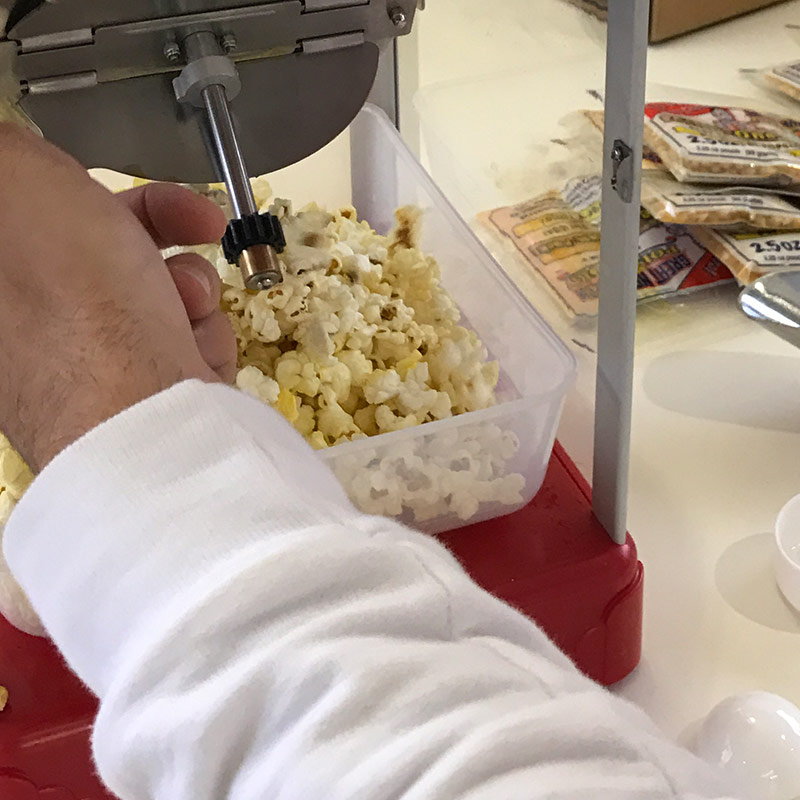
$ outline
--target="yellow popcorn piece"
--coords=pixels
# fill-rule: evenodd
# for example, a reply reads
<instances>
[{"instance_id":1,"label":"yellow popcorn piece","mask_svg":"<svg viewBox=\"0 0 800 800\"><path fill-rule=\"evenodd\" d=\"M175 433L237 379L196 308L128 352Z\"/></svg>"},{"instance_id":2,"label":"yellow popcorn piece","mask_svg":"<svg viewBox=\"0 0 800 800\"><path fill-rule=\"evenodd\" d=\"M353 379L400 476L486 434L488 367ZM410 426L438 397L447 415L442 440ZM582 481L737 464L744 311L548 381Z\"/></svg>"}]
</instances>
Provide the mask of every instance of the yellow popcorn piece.
<instances>
[{"instance_id":1,"label":"yellow popcorn piece","mask_svg":"<svg viewBox=\"0 0 800 800\"><path fill-rule=\"evenodd\" d=\"M7 688L3 686L0 686L0 712L4 711L7 705L9 697L9 692Z\"/></svg>"},{"instance_id":2,"label":"yellow popcorn piece","mask_svg":"<svg viewBox=\"0 0 800 800\"><path fill-rule=\"evenodd\" d=\"M329 446L325 439L324 435L320 431L316 431L309 436L308 440L311 446L316 450L323 450L328 448Z\"/></svg>"},{"instance_id":3,"label":"yellow popcorn piece","mask_svg":"<svg viewBox=\"0 0 800 800\"><path fill-rule=\"evenodd\" d=\"M302 365L299 359L294 357L294 353L280 357L275 366L274 375L275 379L282 388L288 391L292 391L296 389L301 380Z\"/></svg>"},{"instance_id":4,"label":"yellow popcorn piece","mask_svg":"<svg viewBox=\"0 0 800 800\"><path fill-rule=\"evenodd\" d=\"M372 405L367 406L354 412L354 421L356 425L362 432L368 436L374 436L380 434L376 420L376 406Z\"/></svg>"},{"instance_id":5,"label":"yellow popcorn piece","mask_svg":"<svg viewBox=\"0 0 800 800\"><path fill-rule=\"evenodd\" d=\"M352 416L345 411L338 403L332 402L318 412L317 417L317 426L320 432L328 439L334 440L338 440L346 436L360 432Z\"/></svg>"},{"instance_id":6,"label":"yellow popcorn piece","mask_svg":"<svg viewBox=\"0 0 800 800\"><path fill-rule=\"evenodd\" d=\"M313 433L316 427L316 415L314 409L310 406L302 403L299 409L297 418L293 424L296 429L300 433L307 438Z\"/></svg>"},{"instance_id":7,"label":"yellow popcorn piece","mask_svg":"<svg viewBox=\"0 0 800 800\"><path fill-rule=\"evenodd\" d=\"M299 404L299 400L295 394L286 388L281 388L276 405L277 410L292 424L298 421L300 415Z\"/></svg>"},{"instance_id":8,"label":"yellow popcorn piece","mask_svg":"<svg viewBox=\"0 0 800 800\"><path fill-rule=\"evenodd\" d=\"M412 354L397 363L396 369L403 379L405 379L409 371L417 365L421 361L423 357L419 350L415 350Z\"/></svg>"},{"instance_id":9,"label":"yellow popcorn piece","mask_svg":"<svg viewBox=\"0 0 800 800\"><path fill-rule=\"evenodd\" d=\"M6 525L16 505L16 501L9 492L5 490L0 485L0 526ZM0 484L2 484L2 480L0 478Z\"/></svg>"},{"instance_id":10,"label":"yellow popcorn piece","mask_svg":"<svg viewBox=\"0 0 800 800\"><path fill-rule=\"evenodd\" d=\"M5 506L8 502L8 498L14 501L18 501L27 489L33 480L34 476L19 454L13 449L4 437L5 446L0 449L0 490L9 496L4 501Z\"/></svg>"}]
</instances>

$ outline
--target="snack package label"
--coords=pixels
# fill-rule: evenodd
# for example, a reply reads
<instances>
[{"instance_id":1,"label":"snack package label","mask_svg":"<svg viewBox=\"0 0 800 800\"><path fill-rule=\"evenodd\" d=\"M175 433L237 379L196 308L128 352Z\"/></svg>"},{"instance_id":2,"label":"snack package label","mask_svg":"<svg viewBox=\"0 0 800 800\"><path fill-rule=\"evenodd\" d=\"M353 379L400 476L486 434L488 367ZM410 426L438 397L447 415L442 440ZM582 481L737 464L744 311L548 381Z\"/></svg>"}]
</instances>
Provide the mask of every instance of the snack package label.
<instances>
[{"instance_id":1,"label":"snack package label","mask_svg":"<svg viewBox=\"0 0 800 800\"><path fill-rule=\"evenodd\" d=\"M654 176L644 178L642 189L642 205L657 219L666 223L747 229L800 229L800 207L772 190L749 187L733 187L717 188L683 184L666 175Z\"/></svg>"},{"instance_id":2,"label":"snack package label","mask_svg":"<svg viewBox=\"0 0 800 800\"><path fill-rule=\"evenodd\" d=\"M640 236L640 248L637 286L641 298L674 294L730 280L731 275L724 265L703 247L681 226L666 226L658 224L645 229Z\"/></svg>"},{"instance_id":3,"label":"snack package label","mask_svg":"<svg viewBox=\"0 0 800 800\"><path fill-rule=\"evenodd\" d=\"M724 181L734 178L741 183L779 183L796 182L800 177L800 138L797 134L800 123L737 108L659 104L651 104L646 108L646 142L655 149L676 176L681 180Z\"/></svg>"},{"instance_id":4,"label":"snack package label","mask_svg":"<svg viewBox=\"0 0 800 800\"><path fill-rule=\"evenodd\" d=\"M671 194L659 193L663 198L671 203L677 208L684 209L718 207L729 206L733 208L741 208L752 209L795 218L800 221L800 210L785 202L777 195L759 194L744 192L714 192L708 193L702 192L680 191Z\"/></svg>"},{"instance_id":5,"label":"snack package label","mask_svg":"<svg viewBox=\"0 0 800 800\"><path fill-rule=\"evenodd\" d=\"M599 175L571 180L562 191L552 191L526 203L498 209L481 216L482 221L508 239L554 290L571 314L578 317L595 317L598 312L598 287L601 237L599 228L602 179ZM732 276L722 263L697 242L683 226L662 224L643 213L637 283L639 299L691 291L711 284L730 281Z\"/></svg>"},{"instance_id":6,"label":"snack package label","mask_svg":"<svg viewBox=\"0 0 800 800\"><path fill-rule=\"evenodd\" d=\"M728 264L735 261L750 271L764 272L774 270L791 269L800 267L800 231L734 232L716 230L707 232L704 237L712 237L719 241L725 252L723 256Z\"/></svg>"}]
</instances>

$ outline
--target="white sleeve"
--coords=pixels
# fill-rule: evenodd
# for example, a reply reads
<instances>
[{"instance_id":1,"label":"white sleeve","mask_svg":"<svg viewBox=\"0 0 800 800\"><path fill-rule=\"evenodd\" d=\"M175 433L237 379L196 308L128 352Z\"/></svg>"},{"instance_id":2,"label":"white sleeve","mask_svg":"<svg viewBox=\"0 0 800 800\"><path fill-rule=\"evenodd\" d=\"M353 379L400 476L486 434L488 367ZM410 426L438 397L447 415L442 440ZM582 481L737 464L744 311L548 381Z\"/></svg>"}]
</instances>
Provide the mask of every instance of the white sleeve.
<instances>
[{"instance_id":1,"label":"white sleeve","mask_svg":"<svg viewBox=\"0 0 800 800\"><path fill-rule=\"evenodd\" d=\"M534 625L472 584L450 554L432 540L388 521L357 514L323 464L276 413L232 389L189 382L142 403L93 431L58 457L36 481L10 519L5 547L9 562L69 663L102 701L94 738L95 755L103 778L117 795L142 800L435 800L724 798L717 775L662 737L642 713L584 679Z\"/></svg>"}]
</instances>

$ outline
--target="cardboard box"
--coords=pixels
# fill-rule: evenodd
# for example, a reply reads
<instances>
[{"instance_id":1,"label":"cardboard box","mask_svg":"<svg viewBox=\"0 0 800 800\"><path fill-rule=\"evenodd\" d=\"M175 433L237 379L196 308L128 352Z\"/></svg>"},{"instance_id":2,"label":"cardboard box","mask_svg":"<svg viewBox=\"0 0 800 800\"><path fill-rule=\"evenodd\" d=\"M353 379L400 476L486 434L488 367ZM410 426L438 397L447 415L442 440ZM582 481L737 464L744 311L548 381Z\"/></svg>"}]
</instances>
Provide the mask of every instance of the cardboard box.
<instances>
[{"instance_id":1,"label":"cardboard box","mask_svg":"<svg viewBox=\"0 0 800 800\"><path fill-rule=\"evenodd\" d=\"M775 4L784 0L651 0L650 42L655 43L670 39L731 18ZM602 19L606 19L609 0L568 0L574 4Z\"/></svg>"}]
</instances>

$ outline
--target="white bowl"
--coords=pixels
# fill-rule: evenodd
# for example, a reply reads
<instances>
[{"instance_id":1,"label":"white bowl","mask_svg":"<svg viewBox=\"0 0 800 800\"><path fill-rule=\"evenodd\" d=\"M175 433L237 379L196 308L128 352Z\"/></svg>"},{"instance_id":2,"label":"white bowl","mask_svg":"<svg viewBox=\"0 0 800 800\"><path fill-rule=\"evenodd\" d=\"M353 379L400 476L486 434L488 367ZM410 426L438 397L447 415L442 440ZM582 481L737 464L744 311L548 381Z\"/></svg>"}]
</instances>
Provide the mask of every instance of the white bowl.
<instances>
[{"instance_id":1,"label":"white bowl","mask_svg":"<svg viewBox=\"0 0 800 800\"><path fill-rule=\"evenodd\" d=\"M800 494L791 500L779 513L776 524L776 548L774 566L778 585L786 600L796 609L800 612Z\"/></svg>"},{"instance_id":2,"label":"white bowl","mask_svg":"<svg viewBox=\"0 0 800 800\"><path fill-rule=\"evenodd\" d=\"M722 702L709 714L696 737L694 751L696 755L720 769L742 796L755 800L794 800L800 796L800 709L787 699L764 692L754 692L734 696Z\"/></svg>"}]
</instances>

